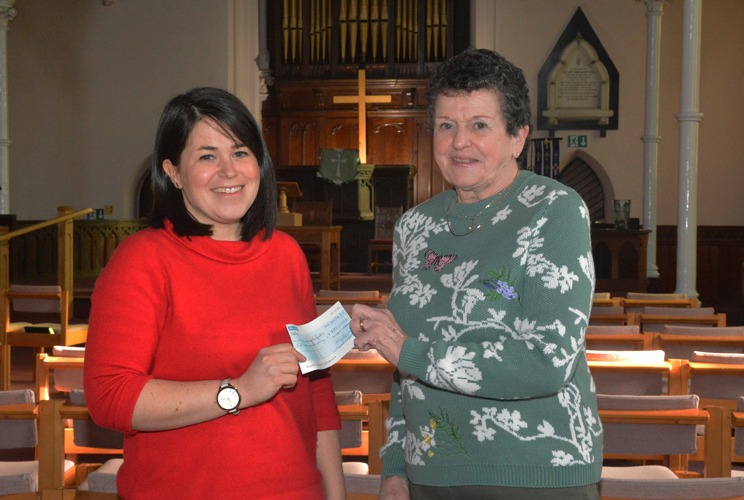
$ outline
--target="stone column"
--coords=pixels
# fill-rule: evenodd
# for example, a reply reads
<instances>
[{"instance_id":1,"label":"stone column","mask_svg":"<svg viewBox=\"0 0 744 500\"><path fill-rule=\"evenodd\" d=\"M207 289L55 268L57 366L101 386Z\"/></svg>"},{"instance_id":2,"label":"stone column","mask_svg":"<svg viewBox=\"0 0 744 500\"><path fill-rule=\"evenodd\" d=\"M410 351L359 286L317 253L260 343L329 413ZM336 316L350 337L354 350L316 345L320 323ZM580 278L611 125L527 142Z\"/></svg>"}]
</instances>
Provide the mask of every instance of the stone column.
<instances>
[{"instance_id":1,"label":"stone column","mask_svg":"<svg viewBox=\"0 0 744 500\"><path fill-rule=\"evenodd\" d=\"M10 176L9 151L11 142L9 138L8 123L8 94L7 89L8 85L7 70L7 34L9 23L16 15L15 0L0 0L0 213L9 214Z\"/></svg>"},{"instance_id":2,"label":"stone column","mask_svg":"<svg viewBox=\"0 0 744 500\"><path fill-rule=\"evenodd\" d=\"M657 191L658 151L661 138L658 133L659 125L660 54L661 40L661 21L665 0L645 0L646 5L647 29L645 106L645 115L644 134L641 139L644 145L644 180L643 227L651 231L647 246L647 267L646 274L648 279L657 279L659 275L656 259L657 255Z\"/></svg>"},{"instance_id":3,"label":"stone column","mask_svg":"<svg viewBox=\"0 0 744 500\"><path fill-rule=\"evenodd\" d=\"M270 52L268 46L268 33L267 10L266 0L259 0L258 8L259 14L259 52L256 61L259 70L260 88L260 98L263 103L268 96L268 87L273 84L273 77L272 77L269 63L270 57Z\"/></svg>"},{"instance_id":4,"label":"stone column","mask_svg":"<svg viewBox=\"0 0 744 500\"><path fill-rule=\"evenodd\" d=\"M699 89L701 61L701 26L702 0L684 0L683 9L681 90L680 111L676 116L680 126L678 207L677 240L677 278L676 293L687 293L691 298L697 298L696 283L697 248L697 195L698 173L698 149L699 127L703 115L699 110Z\"/></svg>"}]
</instances>

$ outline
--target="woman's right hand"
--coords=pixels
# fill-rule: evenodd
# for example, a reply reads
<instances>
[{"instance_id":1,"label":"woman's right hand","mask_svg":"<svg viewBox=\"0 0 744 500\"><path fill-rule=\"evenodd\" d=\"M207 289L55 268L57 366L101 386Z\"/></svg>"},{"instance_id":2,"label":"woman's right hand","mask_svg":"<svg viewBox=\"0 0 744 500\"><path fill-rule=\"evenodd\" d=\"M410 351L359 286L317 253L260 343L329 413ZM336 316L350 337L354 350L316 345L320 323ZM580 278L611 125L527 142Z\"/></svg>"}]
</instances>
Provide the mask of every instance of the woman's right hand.
<instances>
[{"instance_id":1,"label":"woman's right hand","mask_svg":"<svg viewBox=\"0 0 744 500\"><path fill-rule=\"evenodd\" d=\"M410 500L410 496L409 492L408 483L405 478L398 476L389 476L384 478L382 482L379 500Z\"/></svg>"},{"instance_id":2,"label":"woman's right hand","mask_svg":"<svg viewBox=\"0 0 744 500\"><path fill-rule=\"evenodd\" d=\"M307 359L290 344L278 344L262 348L247 370L237 381L237 387L242 397L240 409L257 405L270 399L282 389L290 389L296 385L299 371L299 363Z\"/></svg>"}]
</instances>

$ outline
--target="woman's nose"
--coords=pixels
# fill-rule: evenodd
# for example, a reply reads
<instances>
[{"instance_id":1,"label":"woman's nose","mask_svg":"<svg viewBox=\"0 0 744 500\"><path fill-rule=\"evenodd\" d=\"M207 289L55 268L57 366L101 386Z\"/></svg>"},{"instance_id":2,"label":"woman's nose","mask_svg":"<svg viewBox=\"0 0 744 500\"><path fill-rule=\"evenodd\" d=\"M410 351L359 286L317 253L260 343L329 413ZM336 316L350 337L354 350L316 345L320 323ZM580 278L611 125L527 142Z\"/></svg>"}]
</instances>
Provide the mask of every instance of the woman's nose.
<instances>
[{"instance_id":1,"label":"woman's nose","mask_svg":"<svg viewBox=\"0 0 744 500\"><path fill-rule=\"evenodd\" d=\"M463 127L458 127L455 132L453 139L453 146L458 149L466 147L470 142L468 131Z\"/></svg>"},{"instance_id":2,"label":"woman's nose","mask_svg":"<svg viewBox=\"0 0 744 500\"><path fill-rule=\"evenodd\" d=\"M220 175L227 177L233 177L238 174L235 166L231 158L223 158L220 162Z\"/></svg>"}]
</instances>

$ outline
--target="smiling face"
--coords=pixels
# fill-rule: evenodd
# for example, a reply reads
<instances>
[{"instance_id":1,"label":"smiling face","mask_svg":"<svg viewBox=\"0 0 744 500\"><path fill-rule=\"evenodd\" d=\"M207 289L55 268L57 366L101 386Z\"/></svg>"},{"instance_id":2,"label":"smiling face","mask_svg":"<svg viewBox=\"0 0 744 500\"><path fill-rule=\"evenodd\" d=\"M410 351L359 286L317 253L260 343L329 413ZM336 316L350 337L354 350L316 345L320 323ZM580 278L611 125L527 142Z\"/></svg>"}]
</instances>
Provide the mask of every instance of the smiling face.
<instances>
[{"instance_id":1,"label":"smiling face","mask_svg":"<svg viewBox=\"0 0 744 500\"><path fill-rule=\"evenodd\" d=\"M508 186L518 172L517 158L524 147L529 130L528 126L520 127L514 137L507 133L498 97L492 90L482 89L467 93L459 93L453 96L440 95L436 98L434 110L434 133L433 137L434 155L444 177L455 188L459 203L471 203L490 197Z\"/></svg>"},{"instance_id":2,"label":"smiling face","mask_svg":"<svg viewBox=\"0 0 744 500\"><path fill-rule=\"evenodd\" d=\"M190 134L177 167L169 160L165 160L162 166L175 186L182 191L186 209L198 222L211 225L213 233L212 237L217 240L239 240L241 232L241 219L255 202L260 182L260 170L256 157L246 145L238 143L223 130L216 122L207 118L197 122Z\"/></svg>"}]
</instances>

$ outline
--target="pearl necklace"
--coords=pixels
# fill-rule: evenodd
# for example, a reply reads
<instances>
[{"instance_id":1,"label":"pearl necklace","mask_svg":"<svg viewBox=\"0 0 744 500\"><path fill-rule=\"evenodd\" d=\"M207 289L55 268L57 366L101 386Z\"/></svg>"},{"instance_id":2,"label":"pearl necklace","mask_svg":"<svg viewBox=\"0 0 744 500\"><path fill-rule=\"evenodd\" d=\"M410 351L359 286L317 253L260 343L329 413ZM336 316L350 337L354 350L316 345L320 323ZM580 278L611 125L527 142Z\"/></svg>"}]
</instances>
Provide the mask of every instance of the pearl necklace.
<instances>
[{"instance_id":1,"label":"pearl necklace","mask_svg":"<svg viewBox=\"0 0 744 500\"><path fill-rule=\"evenodd\" d=\"M467 219L469 221L465 232L461 233L457 233L453 231L450 219L452 206L457 197L456 195L451 199L445 213L447 225L450 233L455 236L465 236L472 233L481 228L486 221L483 221L474 226L475 222L496 202L498 202L493 211L498 210L506 199L507 199L511 188L519 173L519 170L515 176L506 188L501 191L499 196L491 201L473 217L465 215L455 215L455 217Z\"/></svg>"}]
</instances>

